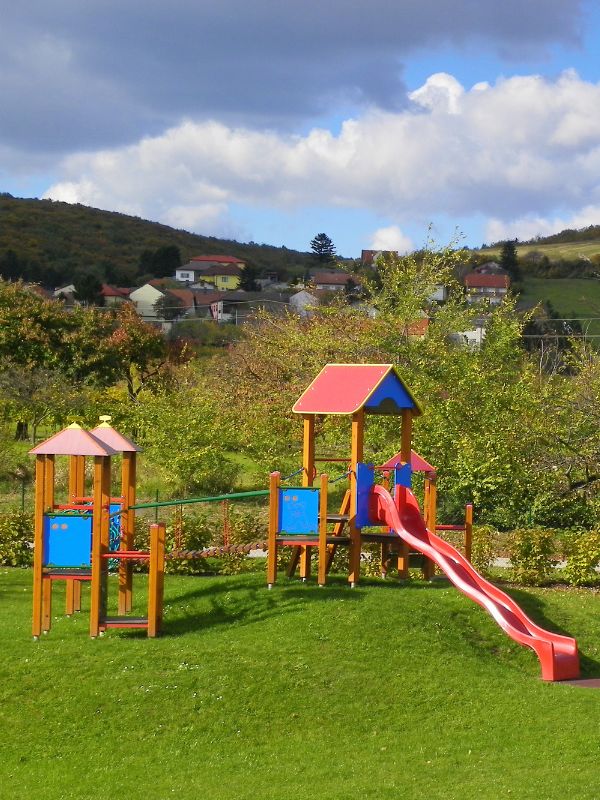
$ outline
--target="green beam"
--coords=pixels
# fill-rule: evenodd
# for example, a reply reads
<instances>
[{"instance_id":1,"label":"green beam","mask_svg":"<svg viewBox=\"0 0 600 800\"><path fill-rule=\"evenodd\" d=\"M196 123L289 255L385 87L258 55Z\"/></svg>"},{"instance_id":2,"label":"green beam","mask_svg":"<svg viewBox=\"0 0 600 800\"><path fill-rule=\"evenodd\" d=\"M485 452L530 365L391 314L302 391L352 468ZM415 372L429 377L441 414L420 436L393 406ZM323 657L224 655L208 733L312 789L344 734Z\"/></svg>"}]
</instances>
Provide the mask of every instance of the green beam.
<instances>
[{"instance_id":1,"label":"green beam","mask_svg":"<svg viewBox=\"0 0 600 800\"><path fill-rule=\"evenodd\" d=\"M253 497L267 496L270 490L255 490L257 491L240 492L206 497L148 503L138 504L130 506L131 509L144 509L184 505L191 504L212 502L221 501L232 499L243 499Z\"/></svg>"}]
</instances>

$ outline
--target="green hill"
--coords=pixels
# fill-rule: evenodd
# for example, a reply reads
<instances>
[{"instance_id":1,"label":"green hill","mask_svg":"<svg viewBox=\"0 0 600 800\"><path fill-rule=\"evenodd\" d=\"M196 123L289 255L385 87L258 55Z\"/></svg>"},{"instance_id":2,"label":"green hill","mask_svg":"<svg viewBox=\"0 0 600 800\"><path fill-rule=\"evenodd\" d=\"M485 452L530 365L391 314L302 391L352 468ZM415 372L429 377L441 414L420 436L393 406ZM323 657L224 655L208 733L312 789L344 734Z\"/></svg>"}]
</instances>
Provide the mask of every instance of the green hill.
<instances>
[{"instance_id":1,"label":"green hill","mask_svg":"<svg viewBox=\"0 0 600 800\"><path fill-rule=\"evenodd\" d=\"M586 241L570 241L550 242L543 240L525 243L517 243L517 253L520 259L532 253L539 253L546 256L552 261L563 259L590 259L595 256L600 256L600 237ZM501 249L501 243L490 247L482 248L479 252L493 258L499 257Z\"/></svg>"},{"instance_id":2,"label":"green hill","mask_svg":"<svg viewBox=\"0 0 600 800\"><path fill-rule=\"evenodd\" d=\"M126 285L134 282L142 253L175 246L181 253L182 263L199 254L235 255L262 271L302 271L309 262L312 254L261 244L240 242L195 234L123 214L47 200L15 198L5 194L0 196L0 259L11 250L21 263L26 265L39 281L51 286L71 279L75 271L94 271L110 280Z\"/></svg>"}]
</instances>

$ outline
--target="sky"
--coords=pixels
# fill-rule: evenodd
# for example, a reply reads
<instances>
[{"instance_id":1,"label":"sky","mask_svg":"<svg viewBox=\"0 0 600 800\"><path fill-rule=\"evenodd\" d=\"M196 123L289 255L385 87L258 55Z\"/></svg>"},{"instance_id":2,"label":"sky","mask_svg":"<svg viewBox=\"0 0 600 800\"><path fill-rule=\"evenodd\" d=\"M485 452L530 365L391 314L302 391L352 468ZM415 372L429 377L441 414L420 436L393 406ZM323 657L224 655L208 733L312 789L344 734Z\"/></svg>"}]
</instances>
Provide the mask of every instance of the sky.
<instances>
[{"instance_id":1,"label":"sky","mask_svg":"<svg viewBox=\"0 0 600 800\"><path fill-rule=\"evenodd\" d=\"M198 233L306 250L315 233L327 232L342 257L359 257L361 249L411 250L431 238L441 245L457 240L469 246L516 237L523 240L564 229L600 223L600 2L594 0L309 0L289 4L276 0L37 0L0 0L3 40L0 50L0 190L18 197L41 197L126 213Z\"/></svg>"}]
</instances>

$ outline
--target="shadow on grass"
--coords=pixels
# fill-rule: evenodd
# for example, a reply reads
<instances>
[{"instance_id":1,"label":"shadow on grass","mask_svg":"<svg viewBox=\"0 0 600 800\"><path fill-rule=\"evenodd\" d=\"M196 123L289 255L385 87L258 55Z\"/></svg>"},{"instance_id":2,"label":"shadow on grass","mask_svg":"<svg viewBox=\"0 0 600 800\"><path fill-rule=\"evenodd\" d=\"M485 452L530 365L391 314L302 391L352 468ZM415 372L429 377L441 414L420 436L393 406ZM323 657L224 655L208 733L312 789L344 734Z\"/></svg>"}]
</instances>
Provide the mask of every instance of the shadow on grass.
<instances>
[{"instance_id":1,"label":"shadow on grass","mask_svg":"<svg viewBox=\"0 0 600 800\"><path fill-rule=\"evenodd\" d=\"M198 577L193 589L177 594L169 594L168 575L166 581L165 612L161 637L179 636L224 625L250 625L278 616L301 613L307 603L322 605L333 602L360 603L364 597L364 589L376 588L380 591L410 592L445 588L436 582L387 580L364 578L355 589L349 588L346 576L330 576L326 587L320 587L312 580L304 583L297 579L280 578L272 590L268 590L261 577L258 583L256 572L246 575L238 575L235 579ZM146 634L142 631L124 630L120 635L126 638L137 638Z\"/></svg>"}]
</instances>

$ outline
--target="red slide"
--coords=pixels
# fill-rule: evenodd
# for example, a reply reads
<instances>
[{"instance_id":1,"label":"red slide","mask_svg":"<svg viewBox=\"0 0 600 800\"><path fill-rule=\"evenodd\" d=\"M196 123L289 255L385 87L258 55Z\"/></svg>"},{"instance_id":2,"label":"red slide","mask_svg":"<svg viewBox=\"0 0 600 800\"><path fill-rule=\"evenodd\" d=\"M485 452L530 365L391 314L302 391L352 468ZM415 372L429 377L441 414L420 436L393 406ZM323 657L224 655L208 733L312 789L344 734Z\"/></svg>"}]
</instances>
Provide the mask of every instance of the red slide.
<instances>
[{"instance_id":1,"label":"red slide","mask_svg":"<svg viewBox=\"0 0 600 800\"><path fill-rule=\"evenodd\" d=\"M534 650L539 658L542 670L542 679L546 681L559 681L579 678L579 660L576 639L556 634L541 628L528 618L514 600L480 575L463 555L448 543L427 529L421 515L417 500L410 490L401 488L399 492L406 493L406 501L402 500L400 512L388 491L381 486L374 485L371 497L372 518L391 529L413 549L420 552L434 561L461 592L487 610L504 632L514 640Z\"/></svg>"}]
</instances>

